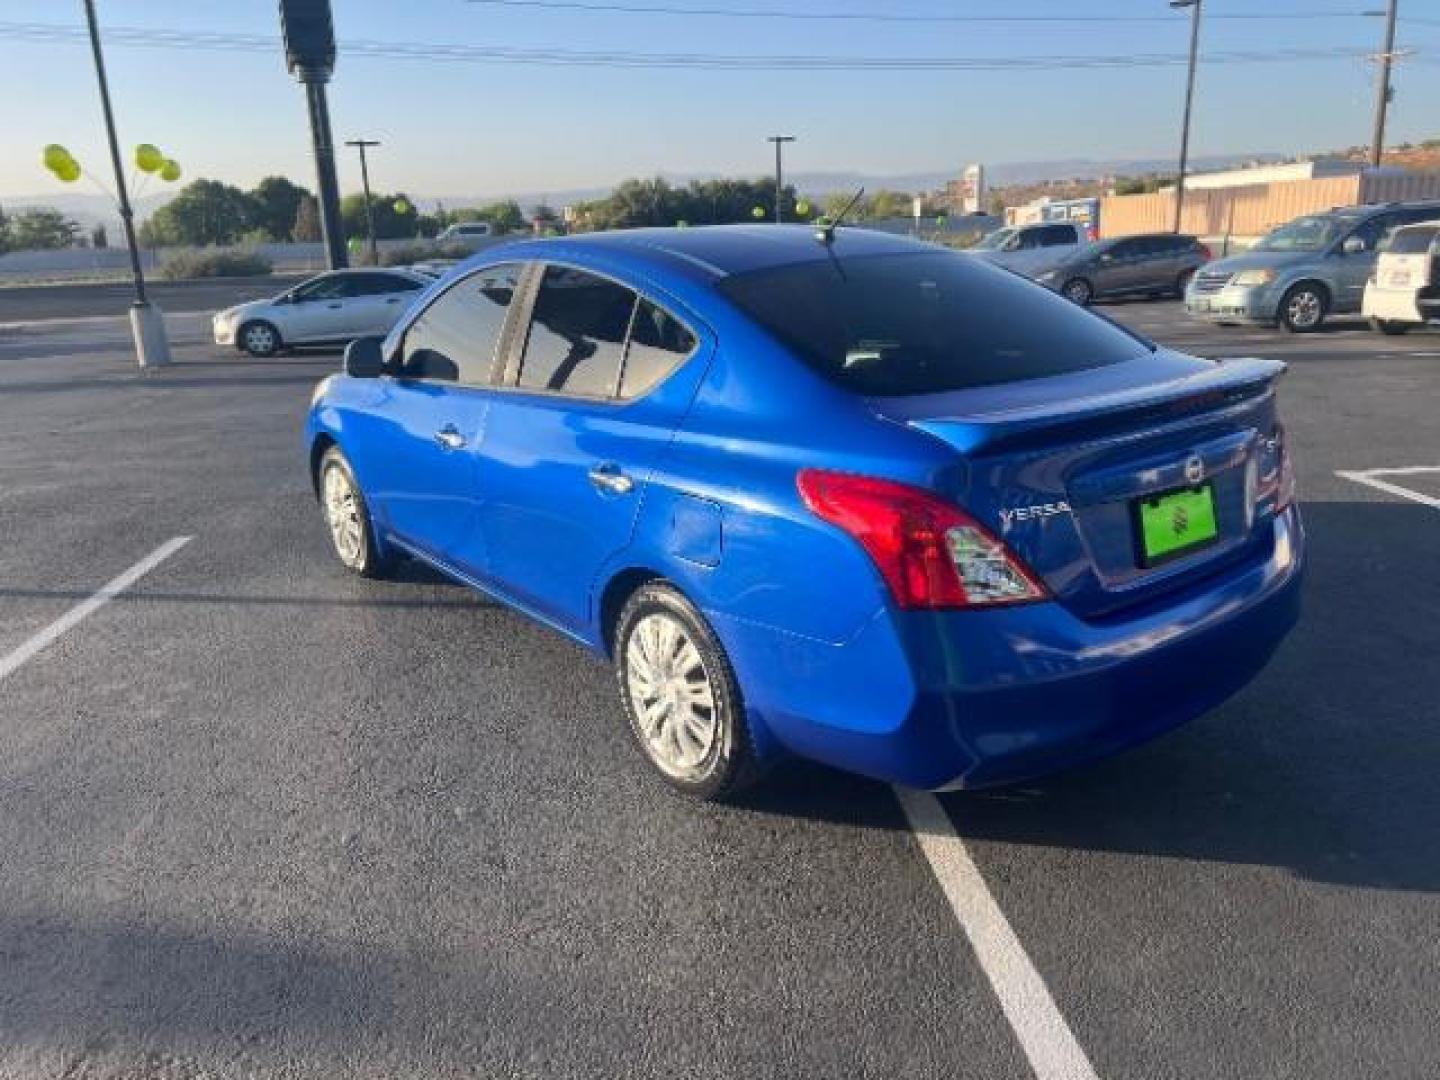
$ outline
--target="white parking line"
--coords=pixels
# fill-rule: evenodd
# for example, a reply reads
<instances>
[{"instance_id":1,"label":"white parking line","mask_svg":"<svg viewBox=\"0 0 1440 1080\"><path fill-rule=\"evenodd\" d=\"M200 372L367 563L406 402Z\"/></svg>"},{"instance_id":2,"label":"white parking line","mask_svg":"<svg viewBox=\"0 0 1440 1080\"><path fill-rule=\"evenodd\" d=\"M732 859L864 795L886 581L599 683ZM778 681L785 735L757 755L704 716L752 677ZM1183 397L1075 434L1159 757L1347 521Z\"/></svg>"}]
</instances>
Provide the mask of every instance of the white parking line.
<instances>
[{"instance_id":1,"label":"white parking line","mask_svg":"<svg viewBox=\"0 0 1440 1080\"><path fill-rule=\"evenodd\" d=\"M1038 1080L1097 1080L1097 1075L1023 947L985 883L943 807L932 794L898 787L894 789L923 851L977 957Z\"/></svg>"},{"instance_id":2,"label":"white parking line","mask_svg":"<svg viewBox=\"0 0 1440 1080\"><path fill-rule=\"evenodd\" d=\"M1440 466L1413 466L1355 471L1337 470L1336 475L1344 479L1371 487L1440 510L1440 499L1382 479L1383 476L1403 476L1429 474L1440 474Z\"/></svg>"},{"instance_id":3,"label":"white parking line","mask_svg":"<svg viewBox=\"0 0 1440 1080\"><path fill-rule=\"evenodd\" d=\"M0 659L0 682L82 620L120 594L190 541L190 536L179 536L171 539L103 586L96 592L27 640L8 655Z\"/></svg>"}]
</instances>

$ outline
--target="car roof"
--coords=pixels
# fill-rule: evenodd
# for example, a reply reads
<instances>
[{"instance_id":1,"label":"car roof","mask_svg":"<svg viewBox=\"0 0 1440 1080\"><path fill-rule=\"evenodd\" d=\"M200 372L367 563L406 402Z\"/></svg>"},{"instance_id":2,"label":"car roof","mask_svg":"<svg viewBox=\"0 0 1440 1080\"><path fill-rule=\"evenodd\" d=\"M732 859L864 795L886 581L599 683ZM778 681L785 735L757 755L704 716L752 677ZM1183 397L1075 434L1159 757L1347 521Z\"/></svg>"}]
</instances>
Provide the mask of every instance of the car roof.
<instances>
[{"instance_id":1,"label":"car roof","mask_svg":"<svg viewBox=\"0 0 1440 1080\"><path fill-rule=\"evenodd\" d=\"M679 228L643 228L522 241L487 250L486 263L501 257L537 259L593 258L597 256L641 270L660 270L696 280L712 281L732 275L783 266L857 256L912 253L935 253L940 249L909 238L845 225L835 229L829 245L817 238L817 230L811 225L745 224Z\"/></svg>"}]
</instances>

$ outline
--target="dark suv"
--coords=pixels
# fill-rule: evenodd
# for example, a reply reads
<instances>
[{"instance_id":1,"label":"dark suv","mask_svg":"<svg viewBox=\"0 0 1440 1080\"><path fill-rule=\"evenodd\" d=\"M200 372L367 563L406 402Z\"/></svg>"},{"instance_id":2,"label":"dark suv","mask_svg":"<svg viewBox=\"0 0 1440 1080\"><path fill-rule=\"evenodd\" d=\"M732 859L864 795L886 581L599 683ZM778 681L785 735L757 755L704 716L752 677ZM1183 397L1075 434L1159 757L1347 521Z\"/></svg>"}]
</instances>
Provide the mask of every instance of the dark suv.
<instances>
[{"instance_id":1,"label":"dark suv","mask_svg":"<svg viewBox=\"0 0 1440 1080\"><path fill-rule=\"evenodd\" d=\"M1181 296L1195 271L1210 259L1210 251L1195 237L1183 234L1159 233L1107 239L1082 247L1037 276L1036 280L1082 305L1099 298L1137 295Z\"/></svg>"}]
</instances>

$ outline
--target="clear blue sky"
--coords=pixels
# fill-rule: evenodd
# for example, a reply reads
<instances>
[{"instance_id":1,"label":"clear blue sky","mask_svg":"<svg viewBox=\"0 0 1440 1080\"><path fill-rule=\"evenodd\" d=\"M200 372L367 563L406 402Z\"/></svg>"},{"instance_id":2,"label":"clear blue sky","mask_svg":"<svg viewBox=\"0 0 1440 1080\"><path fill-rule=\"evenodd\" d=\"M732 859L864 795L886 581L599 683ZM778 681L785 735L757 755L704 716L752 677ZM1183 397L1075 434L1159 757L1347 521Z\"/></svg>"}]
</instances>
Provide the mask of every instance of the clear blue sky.
<instances>
[{"instance_id":1,"label":"clear blue sky","mask_svg":"<svg viewBox=\"0 0 1440 1080\"><path fill-rule=\"evenodd\" d=\"M964 163L1174 154L1184 67L1090 70L941 72L637 70L397 60L344 55L330 89L336 139L362 134L385 141L372 165L375 186L435 197L598 186L657 171L756 174L769 169L768 132L796 133L787 161L796 170L855 170L885 174L960 168ZM1170 11L1163 0L627 0L635 4L805 12L1001 15L1163 15L1152 23L965 25L683 17L508 8L456 0L334 0L337 35L343 39L691 53L990 57L1185 52L1189 15ZM272 172L314 185L301 92L283 69L275 0L98 0L103 25L277 35L274 54L113 46L108 56L123 141L154 141L183 163L188 177L208 176L247 185ZM1201 66L1193 153L1305 152L1368 141L1373 97L1371 67L1356 58ZM83 44L25 42L0 34L0 198L61 190L37 163L42 144L61 141L100 174L104 154L94 82ZM1440 0L1401 0L1402 23L1399 42L1420 52L1397 71L1390 141L1440 136ZM1302 18L1284 21L1209 20L1203 35L1205 52L1379 46L1382 20ZM1383 5L1382 0L1205 0L1211 15L1264 11L1354 12ZM5 0L3 21L82 25L81 0ZM349 152L342 159L342 187L358 188L358 170Z\"/></svg>"}]
</instances>

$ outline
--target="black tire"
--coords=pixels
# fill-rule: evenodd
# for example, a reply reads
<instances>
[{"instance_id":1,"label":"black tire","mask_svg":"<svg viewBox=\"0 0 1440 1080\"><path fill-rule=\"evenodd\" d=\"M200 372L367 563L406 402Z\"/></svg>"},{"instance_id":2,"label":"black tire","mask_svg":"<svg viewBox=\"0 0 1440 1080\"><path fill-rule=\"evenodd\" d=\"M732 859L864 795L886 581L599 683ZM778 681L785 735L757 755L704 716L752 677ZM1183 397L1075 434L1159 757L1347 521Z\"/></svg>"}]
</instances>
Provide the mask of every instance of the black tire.
<instances>
[{"instance_id":1,"label":"black tire","mask_svg":"<svg viewBox=\"0 0 1440 1080\"><path fill-rule=\"evenodd\" d=\"M242 325L237 332L235 340L237 348L253 357L264 358L275 356L283 347L283 340L277 328L271 323L265 320L253 320Z\"/></svg>"},{"instance_id":2,"label":"black tire","mask_svg":"<svg viewBox=\"0 0 1440 1080\"><path fill-rule=\"evenodd\" d=\"M338 446L331 445L323 454L317 469L316 486L323 518L330 536L332 549L338 561L350 571L366 578L382 577L395 561L390 554L381 550L376 540L372 519L362 491L346 458ZM352 541L348 534L342 541L335 519L342 509L331 500L335 497L331 486L343 482L353 496L352 513L347 522L358 528L358 536Z\"/></svg>"},{"instance_id":3,"label":"black tire","mask_svg":"<svg viewBox=\"0 0 1440 1080\"><path fill-rule=\"evenodd\" d=\"M1410 324L1386 320L1371 318L1369 324L1371 330L1388 336L1398 336L1407 333L1410 328Z\"/></svg>"},{"instance_id":4,"label":"black tire","mask_svg":"<svg viewBox=\"0 0 1440 1080\"><path fill-rule=\"evenodd\" d=\"M696 799L720 802L754 782L759 773L746 721L742 696L732 667L721 645L699 611L676 588L662 581L652 581L639 588L627 601L616 619L613 654L617 683L632 739L649 766L674 788ZM681 770L673 760L667 764L664 751L656 747L666 741L663 730L647 736L646 726L674 731L671 739L678 751L680 744L679 729L686 726L676 716L676 703L672 697L668 711L663 709L664 692L659 681L652 683L659 719L649 722L642 718L635 702L647 696L644 672L637 667L632 681L631 648L646 652L646 645L636 637L655 625L664 626L671 621L684 632L684 638L696 650L712 703L713 734L691 770ZM687 651L678 646L671 659L677 670ZM701 683L676 675L685 685L693 687Z\"/></svg>"},{"instance_id":5,"label":"black tire","mask_svg":"<svg viewBox=\"0 0 1440 1080\"><path fill-rule=\"evenodd\" d=\"M1196 272L1194 269L1184 271L1177 276L1173 295L1177 298L1183 299L1187 289Z\"/></svg>"},{"instance_id":6,"label":"black tire","mask_svg":"<svg viewBox=\"0 0 1440 1080\"><path fill-rule=\"evenodd\" d=\"M1093 287L1085 278L1074 278L1065 282L1059 292L1068 299L1081 306L1088 306L1093 299L1094 293Z\"/></svg>"},{"instance_id":7,"label":"black tire","mask_svg":"<svg viewBox=\"0 0 1440 1080\"><path fill-rule=\"evenodd\" d=\"M1321 329L1328 314L1330 299L1325 289L1320 285L1309 282L1301 282L1291 287L1284 295L1280 303L1277 318L1281 327L1291 333L1299 334L1316 332Z\"/></svg>"}]
</instances>

